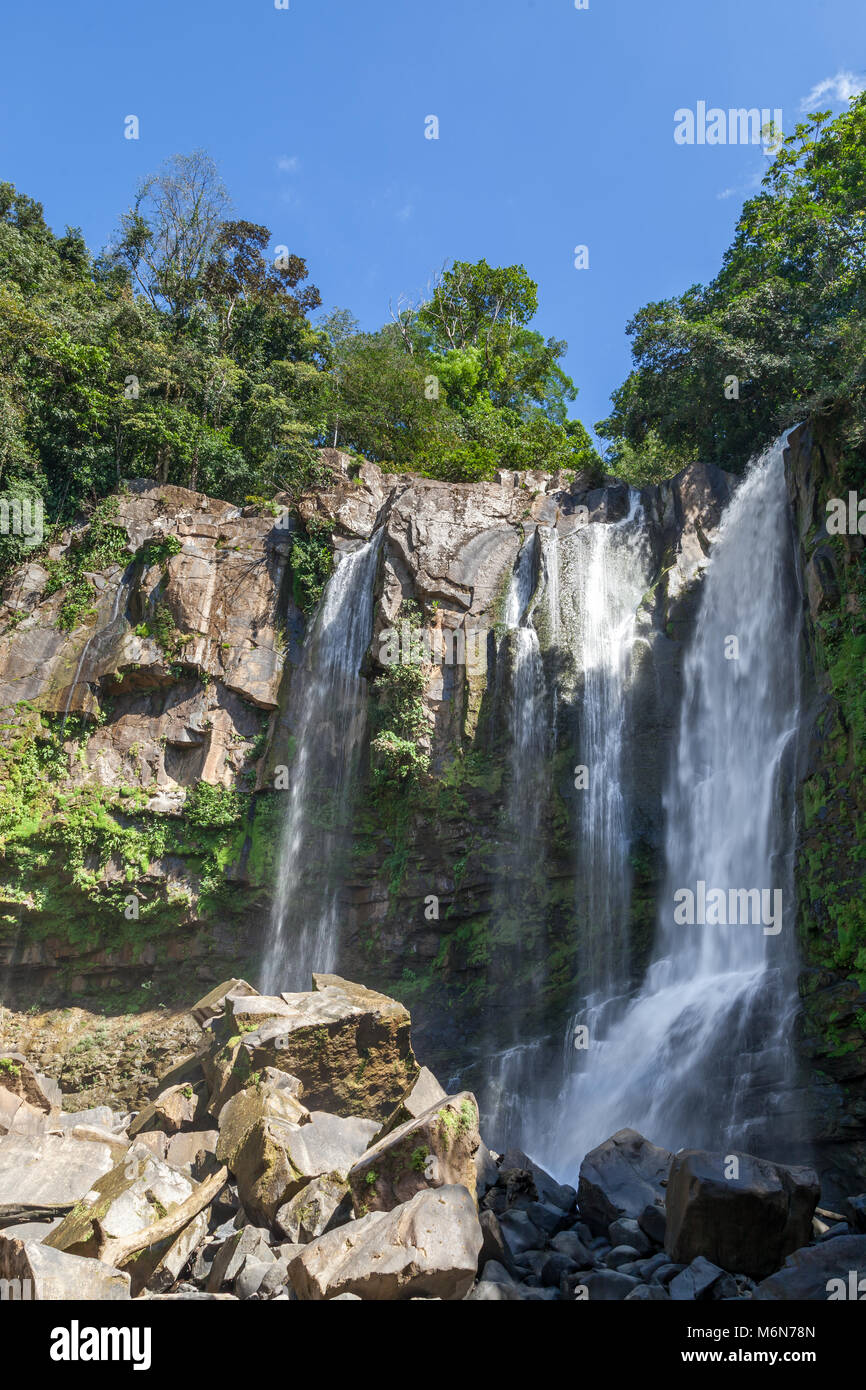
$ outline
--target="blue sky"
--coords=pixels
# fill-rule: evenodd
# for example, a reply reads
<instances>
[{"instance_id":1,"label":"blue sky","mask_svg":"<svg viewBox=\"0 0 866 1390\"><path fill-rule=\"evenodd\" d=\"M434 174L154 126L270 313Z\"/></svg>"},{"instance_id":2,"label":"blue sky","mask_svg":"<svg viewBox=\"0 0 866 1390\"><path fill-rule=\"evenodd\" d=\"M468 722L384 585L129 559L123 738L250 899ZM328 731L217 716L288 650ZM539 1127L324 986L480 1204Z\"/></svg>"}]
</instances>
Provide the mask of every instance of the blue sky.
<instances>
[{"instance_id":1,"label":"blue sky","mask_svg":"<svg viewBox=\"0 0 866 1390\"><path fill-rule=\"evenodd\" d=\"M51 226L80 225L94 250L107 242L139 179L173 153L204 147L217 159L240 216L269 225L274 240L305 256L326 308L346 307L369 329L387 320L389 299L420 294L441 264L453 258L524 264L540 286L539 328L570 343L565 366L581 390L574 412L590 425L607 413L609 394L630 368L625 323L638 306L714 275L743 201L756 187L767 161L759 146L677 146L673 112L685 106L782 108L789 129L810 92L829 83L819 104L843 110L842 96L866 73L866 7L861 0L594 0L585 11L565 0L295 0L279 11L272 0L39 0L16 0L3 16L4 80L0 96L0 175L43 203ZM138 141L124 139L124 118L133 113L141 121ZM589 247L589 270L574 269L574 247ZM423 138L428 115L439 117L440 139Z\"/></svg>"}]
</instances>

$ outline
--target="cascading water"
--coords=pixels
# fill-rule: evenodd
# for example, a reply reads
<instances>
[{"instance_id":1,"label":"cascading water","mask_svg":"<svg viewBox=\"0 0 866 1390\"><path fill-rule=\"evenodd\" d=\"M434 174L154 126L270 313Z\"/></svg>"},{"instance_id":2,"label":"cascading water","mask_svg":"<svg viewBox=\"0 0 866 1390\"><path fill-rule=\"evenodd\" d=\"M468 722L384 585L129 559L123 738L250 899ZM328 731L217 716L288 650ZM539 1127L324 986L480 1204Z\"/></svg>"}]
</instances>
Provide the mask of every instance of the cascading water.
<instances>
[{"instance_id":1,"label":"cascading water","mask_svg":"<svg viewBox=\"0 0 866 1390\"><path fill-rule=\"evenodd\" d=\"M571 612L569 623L578 672L584 677L578 703L578 740L575 779L578 823L576 866L577 919L586 948L581 963L587 988L594 1001L609 1000L625 974L628 950L627 923L630 891L629 826L623 783L622 751L636 614L651 577L651 563L638 492L631 490L627 515L618 522L589 524L577 531L567 546L564 573Z\"/></svg>"},{"instance_id":2,"label":"cascading water","mask_svg":"<svg viewBox=\"0 0 866 1390\"><path fill-rule=\"evenodd\" d=\"M761 1147L762 1130L784 1112L790 1007L793 918L791 879L793 838L789 794L798 717L799 603L781 442L755 463L726 511L705 581L696 633L686 660L679 739L666 801L666 874L655 958L636 997L595 1037L591 1020L588 1052L574 1054L576 1066L557 1101L554 1122L535 1150L559 1174L574 1177L584 1153L622 1127L634 1127L658 1144ZM741 917L736 925L682 923L686 889L700 901L700 884L724 894L726 917ZM784 910L780 933L770 924L765 900L756 923L754 897L746 913L743 894L752 889L780 891Z\"/></svg>"},{"instance_id":3,"label":"cascading water","mask_svg":"<svg viewBox=\"0 0 866 1390\"><path fill-rule=\"evenodd\" d=\"M309 989L312 971L328 973L335 967L339 942L337 901L350 798L366 723L366 682L358 673L372 636L373 586L381 541L381 530L364 545L341 560L326 587L319 609L306 641L291 704L295 751L289 772L290 784L279 853L277 880L263 971L264 990Z\"/></svg>"}]
</instances>

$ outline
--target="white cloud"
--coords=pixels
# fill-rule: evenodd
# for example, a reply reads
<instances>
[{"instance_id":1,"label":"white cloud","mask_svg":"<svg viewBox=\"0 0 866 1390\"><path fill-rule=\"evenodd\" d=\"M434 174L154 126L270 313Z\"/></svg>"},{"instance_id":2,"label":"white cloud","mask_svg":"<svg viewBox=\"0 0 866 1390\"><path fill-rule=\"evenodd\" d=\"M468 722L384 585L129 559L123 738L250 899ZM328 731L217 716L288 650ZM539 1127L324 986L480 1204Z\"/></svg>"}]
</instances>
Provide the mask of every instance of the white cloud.
<instances>
[{"instance_id":1,"label":"white cloud","mask_svg":"<svg viewBox=\"0 0 866 1390\"><path fill-rule=\"evenodd\" d=\"M849 71L841 71L833 77L829 77L818 83L800 103L800 110L805 113L810 113L823 107L828 103L846 103L852 98L857 96L866 89L866 78L858 76Z\"/></svg>"},{"instance_id":2,"label":"white cloud","mask_svg":"<svg viewBox=\"0 0 866 1390\"><path fill-rule=\"evenodd\" d=\"M297 173L300 169L300 159L296 156L283 156L277 159L277 167L281 172L292 173Z\"/></svg>"},{"instance_id":3,"label":"white cloud","mask_svg":"<svg viewBox=\"0 0 866 1390\"><path fill-rule=\"evenodd\" d=\"M397 211L396 216L399 221L408 221L411 217L414 209L412 204L406 204Z\"/></svg>"}]
</instances>

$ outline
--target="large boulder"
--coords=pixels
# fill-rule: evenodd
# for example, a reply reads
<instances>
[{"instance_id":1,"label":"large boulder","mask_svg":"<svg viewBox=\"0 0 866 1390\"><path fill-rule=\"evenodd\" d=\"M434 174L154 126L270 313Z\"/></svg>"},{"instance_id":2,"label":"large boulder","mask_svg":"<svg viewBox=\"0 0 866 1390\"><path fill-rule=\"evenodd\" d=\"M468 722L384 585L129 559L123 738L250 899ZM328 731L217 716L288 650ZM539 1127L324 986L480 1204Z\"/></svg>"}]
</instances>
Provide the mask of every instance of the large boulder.
<instances>
[{"instance_id":1,"label":"large boulder","mask_svg":"<svg viewBox=\"0 0 866 1390\"><path fill-rule=\"evenodd\" d=\"M474 1202L464 1186L455 1186L419 1192L408 1202L388 1212L379 1211L318 1237L289 1263L289 1277L298 1299L320 1301L350 1293L367 1300L406 1300L416 1297L462 1300L473 1286L483 1237Z\"/></svg>"},{"instance_id":2,"label":"large boulder","mask_svg":"<svg viewBox=\"0 0 866 1390\"><path fill-rule=\"evenodd\" d=\"M348 1182L335 1173L326 1173L309 1181L305 1186L277 1211L274 1224L288 1241L299 1244L306 1244L324 1232L332 1222L337 1224L344 1212L346 1221L352 1216Z\"/></svg>"},{"instance_id":3,"label":"large boulder","mask_svg":"<svg viewBox=\"0 0 866 1390\"><path fill-rule=\"evenodd\" d=\"M219 1135L216 1150L218 1160L227 1164L231 1171L235 1172L235 1158L253 1127L264 1118L276 1118L296 1126L309 1122L309 1112L299 1099L302 1089L299 1079L273 1069L265 1069L259 1083L238 1092L225 1103L219 1114Z\"/></svg>"},{"instance_id":4,"label":"large boulder","mask_svg":"<svg viewBox=\"0 0 866 1390\"><path fill-rule=\"evenodd\" d=\"M386 1121L377 1137L377 1142L389 1133L419 1116L445 1098L447 1094L428 1067L421 1067L417 1077Z\"/></svg>"},{"instance_id":5,"label":"large boulder","mask_svg":"<svg viewBox=\"0 0 866 1390\"><path fill-rule=\"evenodd\" d=\"M171 1271L182 1254L181 1267L205 1233L206 1225L197 1219L223 1186L226 1171L223 1167L203 1184L194 1183L189 1175L169 1166L137 1143L122 1162L95 1183L94 1188L45 1239L46 1246L79 1256L98 1259L129 1269L135 1296L166 1260ZM194 1228L178 1246L179 1238L190 1224Z\"/></svg>"},{"instance_id":6,"label":"large boulder","mask_svg":"<svg viewBox=\"0 0 866 1390\"><path fill-rule=\"evenodd\" d=\"M260 993L242 979L233 978L216 986L194 1004L190 1010L191 1015L202 1028L211 1020L222 1016L225 1011L227 999L230 995L234 997L254 996Z\"/></svg>"},{"instance_id":7,"label":"large boulder","mask_svg":"<svg viewBox=\"0 0 866 1390\"><path fill-rule=\"evenodd\" d=\"M665 1249L673 1262L687 1265L700 1256L733 1273L742 1273L761 1280L779 1267L787 1255L810 1240L812 1217L820 1194L817 1175L808 1168L791 1168L749 1155L686 1150L676 1154L671 1167L666 1196L667 1223ZM733 1167L731 1159L737 1159L736 1176L725 1176Z\"/></svg>"},{"instance_id":8,"label":"large boulder","mask_svg":"<svg viewBox=\"0 0 866 1390\"><path fill-rule=\"evenodd\" d=\"M376 1122L355 1117L342 1117L320 1112L311 1112L309 1123L299 1126L281 1119L266 1117L256 1122L233 1157L233 1168L242 1205L249 1217L263 1226L273 1223L279 1210L313 1178L329 1173L343 1181L379 1127Z\"/></svg>"},{"instance_id":9,"label":"large boulder","mask_svg":"<svg viewBox=\"0 0 866 1390\"><path fill-rule=\"evenodd\" d=\"M581 1163L578 1191L578 1204L582 1219L596 1236L606 1234L611 1223L623 1217L638 1219L647 1205L664 1206L665 1188L672 1157L669 1151L655 1146L633 1129L623 1129L588 1154Z\"/></svg>"},{"instance_id":10,"label":"large boulder","mask_svg":"<svg viewBox=\"0 0 866 1390\"><path fill-rule=\"evenodd\" d=\"M33 1301L130 1300L130 1276L95 1259L73 1256L36 1241L16 1239L0 1232L0 1281L9 1281L4 1287L8 1298L11 1285L11 1296Z\"/></svg>"},{"instance_id":11,"label":"large boulder","mask_svg":"<svg viewBox=\"0 0 866 1390\"><path fill-rule=\"evenodd\" d=\"M12 1220L24 1220L39 1213L49 1216L60 1214L74 1206L115 1163L112 1148L107 1144L75 1139L68 1133L61 1136L49 1134L36 1138L21 1138L10 1135L0 1141L0 1225L8 1224L4 1216Z\"/></svg>"},{"instance_id":12,"label":"large boulder","mask_svg":"<svg viewBox=\"0 0 866 1390\"><path fill-rule=\"evenodd\" d=\"M440 1101L380 1139L363 1154L351 1169L349 1179L356 1214L362 1216L374 1211L388 1211L408 1201L421 1189L461 1185L474 1197L476 1189L475 1155L480 1142L477 1101L471 1093L464 1092Z\"/></svg>"},{"instance_id":13,"label":"large boulder","mask_svg":"<svg viewBox=\"0 0 866 1390\"><path fill-rule=\"evenodd\" d=\"M783 1267L759 1284L751 1298L759 1301L844 1301L849 1300L866 1301L866 1235L842 1235L793 1252L788 1256Z\"/></svg>"},{"instance_id":14,"label":"large boulder","mask_svg":"<svg viewBox=\"0 0 866 1390\"><path fill-rule=\"evenodd\" d=\"M213 1022L215 1048L202 1061L211 1090L213 1114L233 1094L247 1085L250 1077L269 1066L293 1074L303 1083L305 1105L344 1116L361 1116L382 1121L388 1117L415 1080L418 1070L411 1047L409 1012L395 1000L335 976L314 975L315 991L278 996L226 997L226 1014Z\"/></svg>"},{"instance_id":15,"label":"large boulder","mask_svg":"<svg viewBox=\"0 0 866 1390\"><path fill-rule=\"evenodd\" d=\"M158 1096L138 1113L128 1127L128 1133L132 1137L142 1132L156 1130L171 1136L194 1126L198 1112L199 1098L191 1083L172 1085L161 1091Z\"/></svg>"}]
</instances>

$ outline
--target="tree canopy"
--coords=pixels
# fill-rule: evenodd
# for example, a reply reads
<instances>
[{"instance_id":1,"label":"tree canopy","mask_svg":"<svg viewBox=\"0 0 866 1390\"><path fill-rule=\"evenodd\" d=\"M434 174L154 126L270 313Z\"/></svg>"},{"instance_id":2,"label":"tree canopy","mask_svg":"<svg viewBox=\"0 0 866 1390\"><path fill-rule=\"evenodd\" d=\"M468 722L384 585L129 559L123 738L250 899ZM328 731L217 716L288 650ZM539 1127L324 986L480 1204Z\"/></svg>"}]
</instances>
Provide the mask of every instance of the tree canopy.
<instances>
[{"instance_id":1,"label":"tree canopy","mask_svg":"<svg viewBox=\"0 0 866 1390\"><path fill-rule=\"evenodd\" d=\"M645 305L628 324L635 369L613 396L613 412L596 427L610 443L610 460L625 471L650 454L663 473L698 457L738 470L752 453L793 423L811 416L833 417L845 441L860 450L866 438L866 93L834 120L828 110L808 116L783 142L764 179L761 193L746 202L718 276L709 286L694 285L678 297Z\"/></svg>"},{"instance_id":2,"label":"tree canopy","mask_svg":"<svg viewBox=\"0 0 866 1390\"><path fill-rule=\"evenodd\" d=\"M345 310L312 321L322 302L303 257L284 246L272 248L269 228L236 216L216 165L204 151L174 157L141 183L108 248L94 258L75 227L57 237L46 224L40 204L6 183L0 185L0 490L7 496L42 497L49 522L66 523L82 506L93 505L124 477L138 476L209 492L233 501L303 490L322 474L317 448L333 443L394 468L455 480L491 477L497 468L576 468L598 464L589 437L566 413L577 392L559 364L567 345L533 331L538 289L523 267L458 262L443 271L429 296L373 332L363 331ZM22 548L16 537L0 540L0 558L15 558Z\"/></svg>"}]
</instances>

